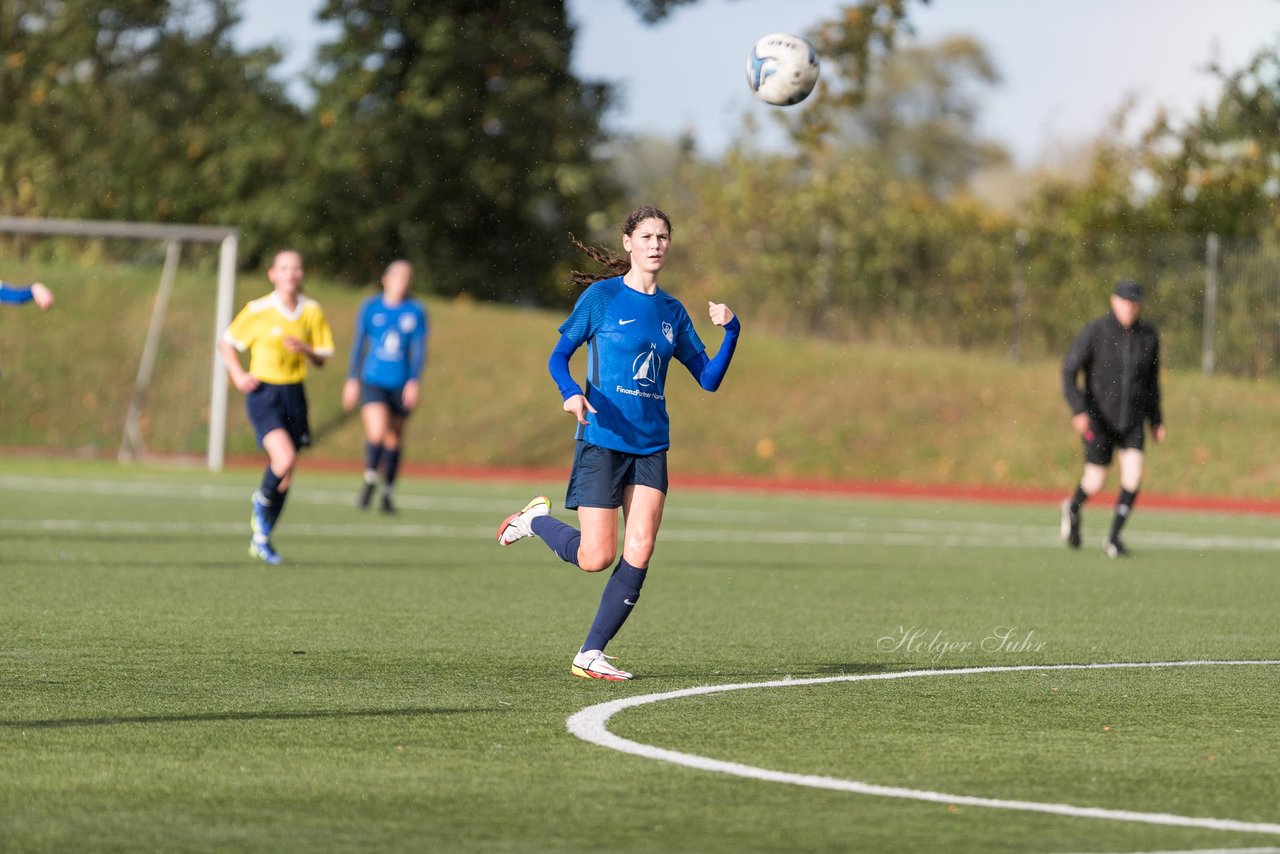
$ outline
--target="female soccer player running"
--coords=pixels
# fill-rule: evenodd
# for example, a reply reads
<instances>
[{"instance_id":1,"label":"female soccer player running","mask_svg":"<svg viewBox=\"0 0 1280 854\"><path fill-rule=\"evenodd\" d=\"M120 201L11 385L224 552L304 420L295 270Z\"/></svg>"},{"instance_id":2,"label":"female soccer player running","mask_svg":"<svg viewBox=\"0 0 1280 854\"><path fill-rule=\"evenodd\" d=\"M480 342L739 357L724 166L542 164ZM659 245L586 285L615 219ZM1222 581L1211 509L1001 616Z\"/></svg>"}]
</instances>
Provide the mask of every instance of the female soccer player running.
<instances>
[{"instance_id":1,"label":"female soccer player running","mask_svg":"<svg viewBox=\"0 0 1280 854\"><path fill-rule=\"evenodd\" d=\"M604 651L637 603L652 558L668 486L666 454L670 442L664 389L671 357L681 362L706 391L716 391L727 372L740 332L740 322L725 304L709 303L710 320L725 329L724 340L715 358L708 358L685 307L657 286L672 239L669 216L653 206L631 211L622 226L622 245L628 257L620 258L576 244L616 276L602 280L576 272L570 279L576 285L591 283L559 330L561 337L550 357L549 368L563 398L563 409L578 420L576 450L565 503L568 509L577 509L580 531L550 516L550 500L541 495L502 522L496 537L502 546L536 534L562 559L591 573L612 565L617 553L617 512L621 507L626 525L622 555L605 587L593 624L570 669L573 676L622 682L633 675L611 664ZM583 391L569 373L569 358L584 342L588 348L587 391Z\"/></svg>"},{"instance_id":2,"label":"female soccer player running","mask_svg":"<svg viewBox=\"0 0 1280 854\"><path fill-rule=\"evenodd\" d=\"M348 375L342 394L343 409L349 411L360 401L365 434L364 481L357 504L362 510L369 506L375 489L380 465L384 468L381 511L394 514L392 492L400 461L405 421L418 404L420 379L425 361L425 349L428 327L426 311L422 303L408 297L413 275L412 264L398 259L388 266L381 280L383 293L364 301L358 316Z\"/></svg>"},{"instance_id":3,"label":"female soccer player running","mask_svg":"<svg viewBox=\"0 0 1280 854\"><path fill-rule=\"evenodd\" d=\"M303 386L308 362L320 368L334 351L333 335L319 304L300 293L304 273L302 259L297 252L286 250L275 254L267 275L274 288L272 293L248 303L235 318L219 342L219 349L232 383L246 395L247 410L259 444L266 452L269 460L259 488L252 496L250 555L275 566L283 561L271 543L271 536L285 503L299 450L310 445L307 404ZM242 367L238 352L250 351L249 371Z\"/></svg>"}]
</instances>

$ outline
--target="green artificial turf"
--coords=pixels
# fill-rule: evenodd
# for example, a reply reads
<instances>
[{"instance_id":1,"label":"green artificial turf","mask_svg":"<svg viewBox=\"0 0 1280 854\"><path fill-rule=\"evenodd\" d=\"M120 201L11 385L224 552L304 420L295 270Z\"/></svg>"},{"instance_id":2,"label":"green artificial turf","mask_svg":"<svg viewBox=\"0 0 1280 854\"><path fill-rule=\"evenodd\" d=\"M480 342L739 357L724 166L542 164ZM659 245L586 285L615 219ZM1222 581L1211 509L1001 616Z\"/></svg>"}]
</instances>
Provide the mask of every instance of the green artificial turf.
<instances>
[{"instance_id":1,"label":"green artificial turf","mask_svg":"<svg viewBox=\"0 0 1280 854\"><path fill-rule=\"evenodd\" d=\"M970 666L1277 658L1280 519L1136 512L1129 528L1133 559L1108 562L1099 552L1106 507L1086 510L1086 549L1074 554L1056 544L1056 509L674 491L642 603L610 649L638 678L627 684L586 683L568 676L568 662L589 625L604 580L562 564L536 540L498 548L495 524L539 489L558 499L563 485L405 481L394 519L353 509L357 479L309 474L304 464L275 541L289 563L270 569L247 558L249 471L224 474L34 461L0 463L0 850L248 850L719 851L764 850L1132 851L1277 845L1275 836L1168 827L889 799L734 778L614 752L573 738L564 726L571 713L607 699L701 685ZM673 700L620 712L611 730L642 743L778 770L967 795L1280 823L1280 718L1274 698L1280 670L1259 666L1127 671L1004 672L788 687ZM1020 650L982 648L1001 626L1033 641Z\"/></svg>"}]
</instances>

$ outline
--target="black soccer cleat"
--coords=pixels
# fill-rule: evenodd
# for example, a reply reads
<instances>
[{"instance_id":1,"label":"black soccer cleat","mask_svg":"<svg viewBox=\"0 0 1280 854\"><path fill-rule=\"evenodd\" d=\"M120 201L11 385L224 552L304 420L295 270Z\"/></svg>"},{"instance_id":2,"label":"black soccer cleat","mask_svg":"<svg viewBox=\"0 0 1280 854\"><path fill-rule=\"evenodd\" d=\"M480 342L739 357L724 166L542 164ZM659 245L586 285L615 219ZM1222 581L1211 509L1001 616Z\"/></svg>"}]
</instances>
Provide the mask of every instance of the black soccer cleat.
<instances>
[{"instance_id":1,"label":"black soccer cleat","mask_svg":"<svg viewBox=\"0 0 1280 854\"><path fill-rule=\"evenodd\" d=\"M1081 546L1080 521L1080 514L1078 509L1073 510L1069 498L1061 506L1061 520L1060 533L1062 540L1075 550Z\"/></svg>"},{"instance_id":2,"label":"black soccer cleat","mask_svg":"<svg viewBox=\"0 0 1280 854\"><path fill-rule=\"evenodd\" d=\"M1118 537L1108 540L1104 547L1104 554L1110 558L1118 558L1130 556L1130 552Z\"/></svg>"},{"instance_id":3,"label":"black soccer cleat","mask_svg":"<svg viewBox=\"0 0 1280 854\"><path fill-rule=\"evenodd\" d=\"M390 494L384 493L381 500L380 511L384 514L393 515L397 512Z\"/></svg>"},{"instance_id":4,"label":"black soccer cleat","mask_svg":"<svg viewBox=\"0 0 1280 854\"><path fill-rule=\"evenodd\" d=\"M370 506L374 493L376 487L376 483L365 483L362 487L357 500L357 506L362 510L366 509Z\"/></svg>"}]
</instances>

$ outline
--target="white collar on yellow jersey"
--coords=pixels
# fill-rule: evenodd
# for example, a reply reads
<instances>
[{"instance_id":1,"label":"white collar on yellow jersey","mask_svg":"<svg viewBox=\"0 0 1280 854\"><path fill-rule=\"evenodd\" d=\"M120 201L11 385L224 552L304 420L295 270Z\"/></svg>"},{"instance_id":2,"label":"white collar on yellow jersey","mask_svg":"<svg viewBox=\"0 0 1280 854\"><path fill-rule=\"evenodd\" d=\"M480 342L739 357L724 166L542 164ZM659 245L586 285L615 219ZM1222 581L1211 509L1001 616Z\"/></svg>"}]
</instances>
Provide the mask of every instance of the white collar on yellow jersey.
<instances>
[{"instance_id":1,"label":"white collar on yellow jersey","mask_svg":"<svg viewBox=\"0 0 1280 854\"><path fill-rule=\"evenodd\" d=\"M250 307L255 313L269 308L273 308L290 321L294 321L300 318L306 306L311 300L303 294L298 294L296 307L292 312L285 308L284 304L275 291L250 303Z\"/></svg>"}]
</instances>

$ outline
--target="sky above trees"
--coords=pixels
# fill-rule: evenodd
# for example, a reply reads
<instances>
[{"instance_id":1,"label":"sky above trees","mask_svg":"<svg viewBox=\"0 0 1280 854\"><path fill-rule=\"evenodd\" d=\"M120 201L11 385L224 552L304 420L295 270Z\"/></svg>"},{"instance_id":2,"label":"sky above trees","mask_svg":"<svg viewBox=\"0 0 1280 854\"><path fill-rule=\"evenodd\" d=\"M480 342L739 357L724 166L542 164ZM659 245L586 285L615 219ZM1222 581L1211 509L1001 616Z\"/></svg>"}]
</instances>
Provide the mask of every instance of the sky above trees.
<instances>
[{"instance_id":1,"label":"sky above trees","mask_svg":"<svg viewBox=\"0 0 1280 854\"><path fill-rule=\"evenodd\" d=\"M1195 0L1051 0L1033 3L1010 3L1005 0L935 0L908 4L909 16L923 42L963 33L975 36L987 49L1003 79L1000 85L984 93L979 129L1009 149L1019 164L1030 165L1061 142L1078 143L1096 135L1129 95L1138 100L1138 118L1150 117L1156 105L1168 106L1178 115L1189 116L1198 104L1215 100L1219 84L1202 70L1216 55L1229 67L1239 67L1260 48L1280 40L1280 4L1272 0L1236 0L1218 5ZM649 131L670 137L691 129L702 152L716 154L732 141L742 114L768 112L752 100L742 79L746 52L757 37L771 31L805 32L849 3L833 0L705 0L677 9L658 25L644 26L625 0L567 0L571 19L579 28L573 63L578 76L618 82L624 95L608 126L629 133ZM323 0L296 0L284 5L271 0L245 0L239 37L246 45L274 41L287 49L283 73L297 75L307 68L326 30L312 19ZM290 90L301 96L305 88L295 84Z\"/></svg>"}]
</instances>

